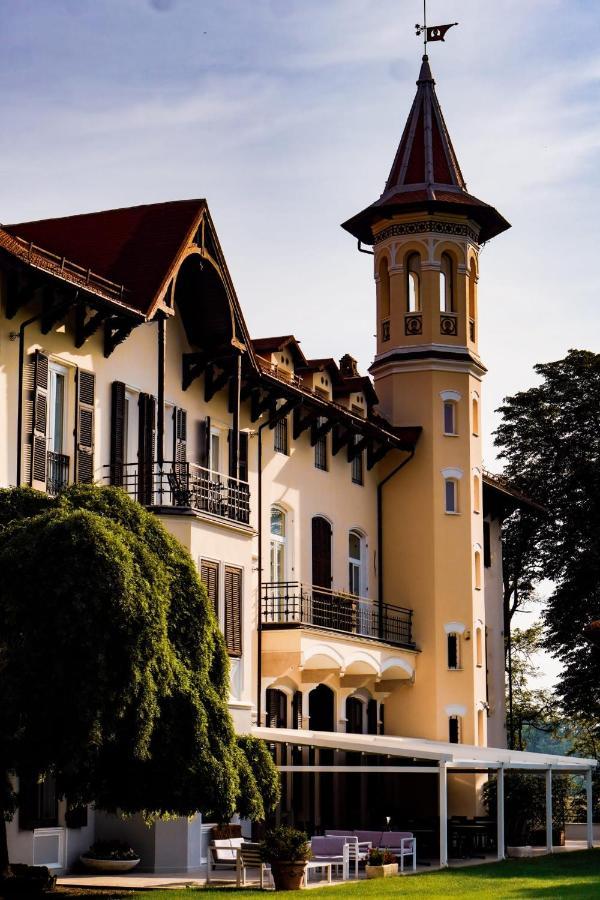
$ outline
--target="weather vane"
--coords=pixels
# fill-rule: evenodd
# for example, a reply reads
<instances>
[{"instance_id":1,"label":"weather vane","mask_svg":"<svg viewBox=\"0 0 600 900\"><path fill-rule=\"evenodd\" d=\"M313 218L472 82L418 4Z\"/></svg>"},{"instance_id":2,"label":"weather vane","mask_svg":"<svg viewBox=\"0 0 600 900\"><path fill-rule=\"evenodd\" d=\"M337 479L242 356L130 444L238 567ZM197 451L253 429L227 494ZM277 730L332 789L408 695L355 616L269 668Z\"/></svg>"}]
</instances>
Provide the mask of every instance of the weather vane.
<instances>
[{"instance_id":1,"label":"weather vane","mask_svg":"<svg viewBox=\"0 0 600 900\"><path fill-rule=\"evenodd\" d=\"M423 24L416 24L415 27L417 37L424 36L424 53L427 54L427 43L437 41L444 41L447 31L452 27L460 23L456 22L439 26L427 26L427 12L426 8L427 0L423 0Z\"/></svg>"}]
</instances>

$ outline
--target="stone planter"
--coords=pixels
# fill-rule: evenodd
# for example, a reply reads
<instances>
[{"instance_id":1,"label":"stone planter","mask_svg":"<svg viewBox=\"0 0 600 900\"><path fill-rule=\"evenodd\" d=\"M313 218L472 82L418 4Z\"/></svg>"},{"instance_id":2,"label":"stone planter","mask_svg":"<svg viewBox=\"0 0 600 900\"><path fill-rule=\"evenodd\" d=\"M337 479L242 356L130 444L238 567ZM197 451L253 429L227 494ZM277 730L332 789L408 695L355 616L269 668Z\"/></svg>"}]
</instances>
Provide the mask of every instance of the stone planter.
<instances>
[{"instance_id":1,"label":"stone planter","mask_svg":"<svg viewBox=\"0 0 600 900\"><path fill-rule=\"evenodd\" d=\"M80 861L87 870L95 871L119 873L124 873L130 871L140 864L140 858L130 859L99 859L85 856L83 853L80 857Z\"/></svg>"},{"instance_id":2,"label":"stone planter","mask_svg":"<svg viewBox=\"0 0 600 900\"><path fill-rule=\"evenodd\" d=\"M306 866L306 861L291 862L285 861L275 861L271 863L271 869L276 890L300 890Z\"/></svg>"},{"instance_id":3,"label":"stone planter","mask_svg":"<svg viewBox=\"0 0 600 900\"><path fill-rule=\"evenodd\" d=\"M366 865L365 868L367 879L393 877L398 875L398 863L391 863L383 865Z\"/></svg>"}]
</instances>

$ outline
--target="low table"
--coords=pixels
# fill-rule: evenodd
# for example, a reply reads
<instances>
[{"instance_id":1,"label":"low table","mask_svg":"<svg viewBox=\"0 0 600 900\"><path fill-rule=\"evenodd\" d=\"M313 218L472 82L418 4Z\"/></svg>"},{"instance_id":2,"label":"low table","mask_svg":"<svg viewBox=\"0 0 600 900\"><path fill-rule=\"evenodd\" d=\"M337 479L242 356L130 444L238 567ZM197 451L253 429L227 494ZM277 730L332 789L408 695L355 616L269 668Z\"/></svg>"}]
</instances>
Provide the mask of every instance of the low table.
<instances>
[{"instance_id":1,"label":"low table","mask_svg":"<svg viewBox=\"0 0 600 900\"><path fill-rule=\"evenodd\" d=\"M341 865L341 863L336 863L317 860L311 860L306 863L304 878L304 886L308 886L309 876L310 870L325 869L327 874L327 882L332 883L332 865Z\"/></svg>"}]
</instances>

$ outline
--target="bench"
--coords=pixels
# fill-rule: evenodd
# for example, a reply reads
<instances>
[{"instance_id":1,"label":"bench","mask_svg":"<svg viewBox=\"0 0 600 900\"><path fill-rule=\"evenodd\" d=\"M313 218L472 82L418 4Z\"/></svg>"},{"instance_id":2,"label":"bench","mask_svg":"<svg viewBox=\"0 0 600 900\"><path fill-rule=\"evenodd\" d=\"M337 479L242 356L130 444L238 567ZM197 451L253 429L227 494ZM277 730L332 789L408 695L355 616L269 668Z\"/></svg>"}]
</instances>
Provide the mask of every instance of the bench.
<instances>
[{"instance_id":1,"label":"bench","mask_svg":"<svg viewBox=\"0 0 600 900\"><path fill-rule=\"evenodd\" d=\"M245 871L249 868L257 868L259 871L260 887L263 890L265 875L272 877L270 866L261 859L260 843L247 842L243 842L237 851L236 874L236 881L237 887L246 886L247 880Z\"/></svg>"},{"instance_id":2,"label":"bench","mask_svg":"<svg viewBox=\"0 0 600 900\"><path fill-rule=\"evenodd\" d=\"M220 869L237 869L238 850L242 847L243 842L243 838L234 838L216 839L208 846L207 859L207 884L211 879L211 874Z\"/></svg>"}]
</instances>

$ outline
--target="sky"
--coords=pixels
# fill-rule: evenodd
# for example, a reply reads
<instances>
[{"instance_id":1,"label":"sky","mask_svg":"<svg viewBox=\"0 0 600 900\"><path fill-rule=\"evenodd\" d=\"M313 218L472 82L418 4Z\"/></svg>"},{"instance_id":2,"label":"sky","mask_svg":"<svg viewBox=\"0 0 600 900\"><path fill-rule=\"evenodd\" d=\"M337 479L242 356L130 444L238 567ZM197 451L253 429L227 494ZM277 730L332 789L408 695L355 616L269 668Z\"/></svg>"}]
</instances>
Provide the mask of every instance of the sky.
<instances>
[{"instance_id":1,"label":"sky","mask_svg":"<svg viewBox=\"0 0 600 900\"><path fill-rule=\"evenodd\" d=\"M0 0L0 222L6 223L172 199L206 197L252 336L295 333L308 357L354 355L364 372L372 360L375 300L371 258L357 252L355 240L338 225L380 196L414 95L422 48L413 30L422 15L421 0ZM442 107L470 192L498 208L514 227L484 247L480 265L480 351L489 371L483 392L483 426L491 436L501 398L535 383L534 363L561 358L572 347L598 350L600 333L595 265L599 251L600 75L600 1L594 0L428 0L430 25L458 21L443 43L430 44L430 58ZM485 464L499 470L490 436L485 443Z\"/></svg>"}]
</instances>

